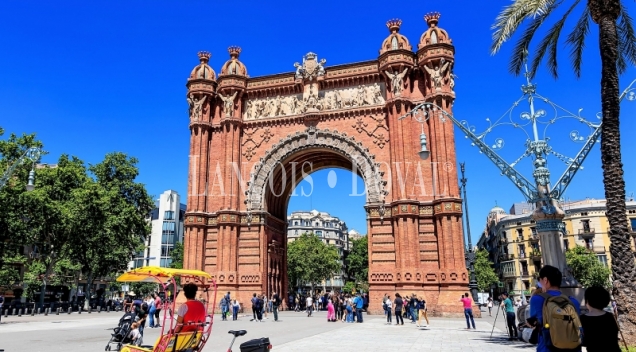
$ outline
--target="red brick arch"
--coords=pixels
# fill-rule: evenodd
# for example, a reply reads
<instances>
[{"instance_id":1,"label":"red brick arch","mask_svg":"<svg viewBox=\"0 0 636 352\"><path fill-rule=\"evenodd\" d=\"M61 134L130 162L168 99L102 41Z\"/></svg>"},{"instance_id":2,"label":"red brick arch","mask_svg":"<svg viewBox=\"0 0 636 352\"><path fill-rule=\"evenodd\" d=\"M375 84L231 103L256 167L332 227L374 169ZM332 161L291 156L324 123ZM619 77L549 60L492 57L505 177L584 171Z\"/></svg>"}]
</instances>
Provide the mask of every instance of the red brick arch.
<instances>
[{"instance_id":1,"label":"red brick arch","mask_svg":"<svg viewBox=\"0 0 636 352\"><path fill-rule=\"evenodd\" d=\"M200 53L201 64L193 70L187 84L190 109L190 162L187 212L185 224L185 267L208 271L218 283L220 293L229 291L243 303L248 303L252 293L288 292L286 257L287 206L290 194L302 177L302 163L313 164L313 171L326 167L339 167L351 170L363 178L368 192L366 204L371 312L381 312L381 297L385 294L416 294L426 297L431 314L450 315L463 313L458 297L468 289L463 247L461 202L457 179L453 124L434 117L422 124L412 118L399 119L421 102L433 102L451 114L455 97L453 76L454 46L447 36L435 43L425 41L432 30L438 30L438 13L426 16L429 27L415 53L403 35L399 47L383 46L378 59L329 67L314 53L307 54L293 72L261 77L247 77L246 70L222 70L218 78L208 63L209 53ZM421 132L426 134L430 158L422 161L418 156ZM232 47L230 60L223 67L245 67L238 59L241 49ZM401 21L390 21L389 28L395 37ZM447 70L436 77L431 76L436 66ZM297 166L294 178L292 165Z\"/></svg>"}]
</instances>

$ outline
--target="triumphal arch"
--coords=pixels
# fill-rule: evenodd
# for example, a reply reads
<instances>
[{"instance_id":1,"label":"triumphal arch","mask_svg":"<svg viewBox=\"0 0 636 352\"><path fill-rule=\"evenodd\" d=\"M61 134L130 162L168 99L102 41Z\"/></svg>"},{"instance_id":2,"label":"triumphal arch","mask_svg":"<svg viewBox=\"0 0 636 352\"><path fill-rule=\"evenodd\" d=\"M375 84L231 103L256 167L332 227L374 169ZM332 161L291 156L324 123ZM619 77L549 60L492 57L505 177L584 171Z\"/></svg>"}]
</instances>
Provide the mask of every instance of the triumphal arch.
<instances>
[{"instance_id":1,"label":"triumphal arch","mask_svg":"<svg viewBox=\"0 0 636 352\"><path fill-rule=\"evenodd\" d=\"M429 100L450 113L454 100L454 46L446 31L437 26L441 15L434 13L424 16L427 26L415 47L399 32L401 20L391 20L386 24L391 34L379 45L379 56L369 61L332 66L316 53L307 53L285 73L259 77L248 77L246 66L239 60L240 47L229 47L230 57L218 74L208 65L210 53L199 52L200 64L193 69L187 82L187 99L190 109L190 157L189 186L185 227L185 268L204 270L214 276L221 292L231 292L246 304L253 293L288 293L286 265L286 210L291 194L304 175L328 166L346 168L360 175L365 182L371 308L375 312L381 311L381 297L386 293L415 293L425 297L432 314L444 315L461 313L460 294L467 291L468 281L462 238L462 204L458 189L453 124L431 112L431 117L423 125L411 117L397 120L419 103ZM420 158L422 135L431 154L425 161Z\"/></svg>"}]
</instances>

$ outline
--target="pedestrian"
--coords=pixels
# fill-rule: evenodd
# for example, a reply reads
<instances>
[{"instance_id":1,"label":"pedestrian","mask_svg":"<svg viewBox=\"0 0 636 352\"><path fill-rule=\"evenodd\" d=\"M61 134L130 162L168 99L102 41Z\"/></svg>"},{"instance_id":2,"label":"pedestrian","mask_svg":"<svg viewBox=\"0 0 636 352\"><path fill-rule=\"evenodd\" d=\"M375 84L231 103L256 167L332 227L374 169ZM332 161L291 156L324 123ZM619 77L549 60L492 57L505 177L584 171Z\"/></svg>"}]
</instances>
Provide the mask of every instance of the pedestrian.
<instances>
[{"instance_id":1,"label":"pedestrian","mask_svg":"<svg viewBox=\"0 0 636 352\"><path fill-rule=\"evenodd\" d=\"M607 352L620 352L621 348L619 347L618 338L619 329L613 314L603 310L610 304L610 293L602 287L597 286L586 289L584 296L588 312L580 317L583 328L583 344L587 349L588 352L596 352L600 351Z\"/></svg>"},{"instance_id":2,"label":"pedestrian","mask_svg":"<svg viewBox=\"0 0 636 352\"><path fill-rule=\"evenodd\" d=\"M272 310L274 317L274 321L277 322L278 320L278 310L281 303L282 303L280 298L278 294L275 291L272 297Z\"/></svg>"},{"instance_id":3,"label":"pedestrian","mask_svg":"<svg viewBox=\"0 0 636 352\"><path fill-rule=\"evenodd\" d=\"M493 301L492 297L489 297L488 300L487 305L489 313L489 316L493 316L492 315Z\"/></svg>"},{"instance_id":4,"label":"pedestrian","mask_svg":"<svg viewBox=\"0 0 636 352\"><path fill-rule=\"evenodd\" d=\"M230 292L227 293L227 294L223 296L220 303L222 316L222 320L226 322L228 314L229 313L230 303Z\"/></svg>"},{"instance_id":5,"label":"pedestrian","mask_svg":"<svg viewBox=\"0 0 636 352\"><path fill-rule=\"evenodd\" d=\"M418 318L417 327L421 327L421 320L423 316L426 320L427 326L430 325L427 315L427 309L426 302L423 298L422 296L419 297L418 312Z\"/></svg>"},{"instance_id":6,"label":"pedestrian","mask_svg":"<svg viewBox=\"0 0 636 352\"><path fill-rule=\"evenodd\" d=\"M268 302L266 299L267 296L263 293L262 295L261 293L260 299L262 303L261 308L261 313L265 320L266 319L267 319L267 312L266 308L268 304Z\"/></svg>"},{"instance_id":7,"label":"pedestrian","mask_svg":"<svg viewBox=\"0 0 636 352\"><path fill-rule=\"evenodd\" d=\"M579 336L580 332L575 330L579 330L575 323L580 322L578 315L580 314L580 303L573 297L563 297L560 289L560 285L562 281L562 274L558 268L548 265L544 265L539 272L539 285L541 286L543 293L532 296L530 300L530 322L533 327L541 329L538 334L537 343L537 352L549 352L556 346L570 345L567 349L577 351L581 350L580 345L577 347L571 347L577 344L576 342L562 344L561 338L565 336ZM555 299L560 300L563 307L560 307L563 318L557 320L552 316L544 317L543 314L544 309L549 309L548 305L554 306ZM552 341L551 335L558 339L557 341ZM564 313L568 313L567 318ZM552 330L556 334L551 334ZM568 335L563 333L568 331ZM549 300L546 305L546 299Z\"/></svg>"},{"instance_id":8,"label":"pedestrian","mask_svg":"<svg viewBox=\"0 0 636 352\"><path fill-rule=\"evenodd\" d=\"M419 302L414 292L411 296L409 303L409 306L411 318L411 323L416 323L417 326L418 316L418 308Z\"/></svg>"},{"instance_id":9,"label":"pedestrian","mask_svg":"<svg viewBox=\"0 0 636 352\"><path fill-rule=\"evenodd\" d=\"M364 305L364 301L360 294L361 293L356 293L356 297L353 302L354 302L356 311L357 321L358 323L362 323L363 319L362 314Z\"/></svg>"},{"instance_id":10,"label":"pedestrian","mask_svg":"<svg viewBox=\"0 0 636 352\"><path fill-rule=\"evenodd\" d=\"M4 296L2 295L0 295L0 322L1 320L2 313L2 309L4 302Z\"/></svg>"},{"instance_id":11,"label":"pedestrian","mask_svg":"<svg viewBox=\"0 0 636 352\"><path fill-rule=\"evenodd\" d=\"M155 298L155 326L153 326L157 328L162 326L159 323L160 320L159 319L160 313L163 307L163 302L159 294L157 294Z\"/></svg>"},{"instance_id":12,"label":"pedestrian","mask_svg":"<svg viewBox=\"0 0 636 352\"><path fill-rule=\"evenodd\" d=\"M256 293L253 293L253 296L251 300L252 307L253 317L254 318L249 321L259 321L257 313L258 303L259 300ZM260 313L260 308L259 310L259 315Z\"/></svg>"},{"instance_id":13,"label":"pedestrian","mask_svg":"<svg viewBox=\"0 0 636 352\"><path fill-rule=\"evenodd\" d=\"M154 319L156 310L155 299L155 293L151 293L148 300L147 301L149 308L148 315L149 313L149 325L150 329L155 327L155 323Z\"/></svg>"},{"instance_id":14,"label":"pedestrian","mask_svg":"<svg viewBox=\"0 0 636 352\"><path fill-rule=\"evenodd\" d=\"M472 304L473 302L468 293L464 294L466 295L462 295L462 297L460 301L463 303L465 318L466 318L467 328L465 329L470 329L470 323L472 323L472 328L476 330L473 314L472 308Z\"/></svg>"},{"instance_id":15,"label":"pedestrian","mask_svg":"<svg viewBox=\"0 0 636 352\"><path fill-rule=\"evenodd\" d=\"M309 317L312 315L313 307L313 298L310 296L312 295L308 295L306 299L306 305L307 313L307 317Z\"/></svg>"},{"instance_id":16,"label":"pedestrian","mask_svg":"<svg viewBox=\"0 0 636 352\"><path fill-rule=\"evenodd\" d=\"M336 321L335 310L333 303L331 299L328 299L327 304L327 316L328 322L334 322Z\"/></svg>"},{"instance_id":17,"label":"pedestrian","mask_svg":"<svg viewBox=\"0 0 636 352\"><path fill-rule=\"evenodd\" d=\"M232 309L233 317L233 321L236 321L238 317L238 313L240 308L240 304L239 303L235 298L232 303Z\"/></svg>"},{"instance_id":18,"label":"pedestrian","mask_svg":"<svg viewBox=\"0 0 636 352\"><path fill-rule=\"evenodd\" d=\"M509 341L512 341L514 339L518 339L518 332L517 328L515 324L516 320L515 312L515 308L512 302L512 300L507 292L502 293L503 302L499 305L504 308L506 316L506 320L509 334Z\"/></svg>"},{"instance_id":19,"label":"pedestrian","mask_svg":"<svg viewBox=\"0 0 636 352\"><path fill-rule=\"evenodd\" d=\"M404 325L404 321L403 319L402 312L404 304L404 302L400 294L396 292L395 296L395 300L394 303L395 307L396 325Z\"/></svg>"},{"instance_id":20,"label":"pedestrian","mask_svg":"<svg viewBox=\"0 0 636 352\"><path fill-rule=\"evenodd\" d=\"M391 325L392 323L392 308L393 304L391 300L390 296L385 295L385 302L384 300L385 312L387 321L386 323L387 325Z\"/></svg>"},{"instance_id":21,"label":"pedestrian","mask_svg":"<svg viewBox=\"0 0 636 352\"><path fill-rule=\"evenodd\" d=\"M352 323L354 322L353 315L353 306L351 301L347 299L346 304L346 313L347 311L346 318L346 322L348 323Z\"/></svg>"}]
</instances>

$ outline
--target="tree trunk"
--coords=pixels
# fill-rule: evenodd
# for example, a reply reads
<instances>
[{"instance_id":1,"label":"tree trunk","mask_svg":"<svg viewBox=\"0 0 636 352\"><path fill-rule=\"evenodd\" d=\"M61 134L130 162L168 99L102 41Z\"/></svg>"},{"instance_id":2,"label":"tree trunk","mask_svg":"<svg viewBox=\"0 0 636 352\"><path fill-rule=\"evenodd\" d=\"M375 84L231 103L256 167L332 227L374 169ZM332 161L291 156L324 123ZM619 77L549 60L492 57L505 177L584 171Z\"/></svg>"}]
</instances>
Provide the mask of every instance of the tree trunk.
<instances>
[{"instance_id":1,"label":"tree trunk","mask_svg":"<svg viewBox=\"0 0 636 352\"><path fill-rule=\"evenodd\" d=\"M606 202L606 215L610 224L609 235L611 242L610 248L613 276L613 294L617 304L620 325L629 345L636 345L636 302L633 298L633 294L636 290L636 266L631 248L630 238L626 213L625 192L625 185L621 157L619 119L619 82L617 66L618 48L618 40L616 18L608 14L609 9L605 8L606 14L599 19L599 37L602 66L601 89L603 124L601 134L601 153Z\"/></svg>"}]
</instances>

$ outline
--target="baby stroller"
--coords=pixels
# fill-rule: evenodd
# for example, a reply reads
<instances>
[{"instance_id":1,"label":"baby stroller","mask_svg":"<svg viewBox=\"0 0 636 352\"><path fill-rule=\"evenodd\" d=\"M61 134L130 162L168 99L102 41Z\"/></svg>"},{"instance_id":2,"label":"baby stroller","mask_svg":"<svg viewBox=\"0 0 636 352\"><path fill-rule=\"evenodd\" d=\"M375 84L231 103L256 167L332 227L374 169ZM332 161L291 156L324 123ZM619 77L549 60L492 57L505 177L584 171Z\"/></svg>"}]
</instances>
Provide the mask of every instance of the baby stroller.
<instances>
[{"instance_id":1,"label":"baby stroller","mask_svg":"<svg viewBox=\"0 0 636 352\"><path fill-rule=\"evenodd\" d=\"M111 351L111 345L116 344L116 348L115 351L119 351L123 345L131 342L129 336L131 330L131 326L136 319L136 315L134 312L130 312L124 314L120 319L117 327L114 328L110 339L105 348L105 351Z\"/></svg>"}]
</instances>

